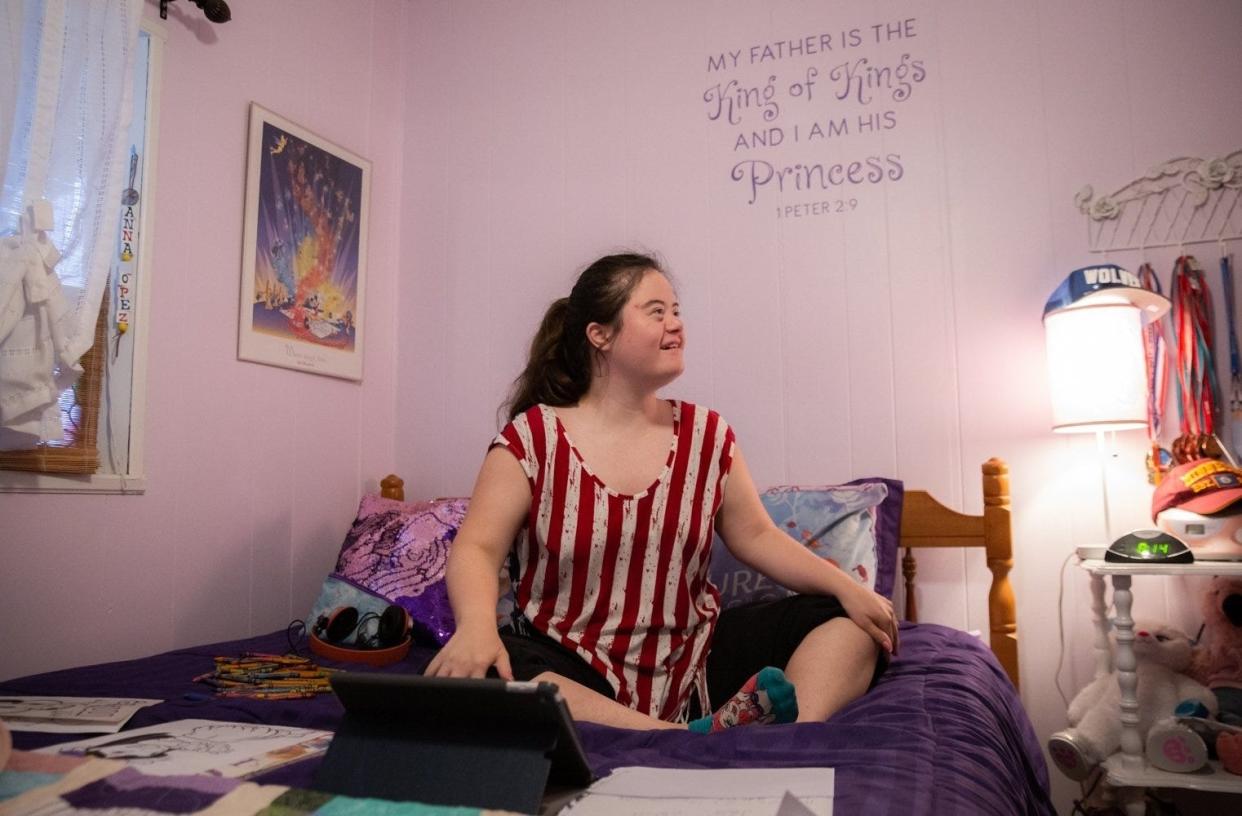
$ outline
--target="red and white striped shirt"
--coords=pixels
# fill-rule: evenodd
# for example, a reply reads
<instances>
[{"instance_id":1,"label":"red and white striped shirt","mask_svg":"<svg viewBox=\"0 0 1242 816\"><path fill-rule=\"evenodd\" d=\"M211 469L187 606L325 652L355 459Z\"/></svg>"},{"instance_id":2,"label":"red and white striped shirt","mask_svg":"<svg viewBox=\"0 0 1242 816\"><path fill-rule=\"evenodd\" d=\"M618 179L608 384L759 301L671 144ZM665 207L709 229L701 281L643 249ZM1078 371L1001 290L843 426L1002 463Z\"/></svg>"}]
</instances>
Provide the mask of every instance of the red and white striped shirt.
<instances>
[{"instance_id":1,"label":"red and white striped shirt","mask_svg":"<svg viewBox=\"0 0 1242 816\"><path fill-rule=\"evenodd\" d=\"M552 408L538 404L512 420L492 442L513 452L530 482L533 497L529 516L515 543L519 577L515 587L517 608L534 627L581 656L611 683L621 704L668 721L682 717L692 689L700 683L719 607L719 593L707 578L714 517L720 506L733 455L734 433L716 411L674 400L674 436L665 466L654 483L639 494L623 495L607 487L582 460Z\"/></svg>"}]
</instances>

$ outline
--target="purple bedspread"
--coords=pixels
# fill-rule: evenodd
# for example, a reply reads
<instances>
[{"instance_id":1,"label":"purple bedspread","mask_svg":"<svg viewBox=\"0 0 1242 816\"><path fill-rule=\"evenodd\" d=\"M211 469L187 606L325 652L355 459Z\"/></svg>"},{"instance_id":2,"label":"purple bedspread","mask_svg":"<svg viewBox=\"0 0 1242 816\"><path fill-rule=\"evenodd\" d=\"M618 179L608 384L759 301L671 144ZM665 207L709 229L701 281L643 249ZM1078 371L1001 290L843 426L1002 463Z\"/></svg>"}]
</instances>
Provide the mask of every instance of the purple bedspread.
<instances>
[{"instance_id":1,"label":"purple bedspread","mask_svg":"<svg viewBox=\"0 0 1242 816\"><path fill-rule=\"evenodd\" d=\"M730 766L830 766L836 769L836 812L878 814L1054 814L1048 794L1048 774L1039 743L1016 694L992 654L980 641L962 632L930 624L902 625L900 654L873 689L825 723L737 728L710 737L676 731L640 732L579 723L578 729L594 770L601 776L622 765L708 768ZM138 712L127 727L135 728L187 717L335 729L343 710L330 694L309 700L267 701L200 699L205 688L190 679L213 668L212 657L246 651L285 652L284 631L254 638L174 651L146 658L59 671L0 683L0 694L147 697L167 700ZM259 776L260 782L310 788L316 760L309 760ZM15 748L28 749L79 738L75 735L15 732ZM415 650L407 660L385 671L418 672L431 656L430 650Z\"/></svg>"}]
</instances>

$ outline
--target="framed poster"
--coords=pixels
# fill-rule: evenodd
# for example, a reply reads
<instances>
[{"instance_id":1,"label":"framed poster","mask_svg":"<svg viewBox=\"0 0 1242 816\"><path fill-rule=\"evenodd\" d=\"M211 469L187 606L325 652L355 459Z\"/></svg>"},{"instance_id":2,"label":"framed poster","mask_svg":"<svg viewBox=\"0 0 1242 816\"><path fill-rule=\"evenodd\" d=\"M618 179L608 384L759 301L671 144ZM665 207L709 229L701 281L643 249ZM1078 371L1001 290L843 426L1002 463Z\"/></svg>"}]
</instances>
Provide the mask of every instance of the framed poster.
<instances>
[{"instance_id":1,"label":"framed poster","mask_svg":"<svg viewBox=\"0 0 1242 816\"><path fill-rule=\"evenodd\" d=\"M366 245L370 172L370 162L251 102L246 187L238 349L239 359L353 380L361 380L365 330Z\"/></svg>"}]
</instances>

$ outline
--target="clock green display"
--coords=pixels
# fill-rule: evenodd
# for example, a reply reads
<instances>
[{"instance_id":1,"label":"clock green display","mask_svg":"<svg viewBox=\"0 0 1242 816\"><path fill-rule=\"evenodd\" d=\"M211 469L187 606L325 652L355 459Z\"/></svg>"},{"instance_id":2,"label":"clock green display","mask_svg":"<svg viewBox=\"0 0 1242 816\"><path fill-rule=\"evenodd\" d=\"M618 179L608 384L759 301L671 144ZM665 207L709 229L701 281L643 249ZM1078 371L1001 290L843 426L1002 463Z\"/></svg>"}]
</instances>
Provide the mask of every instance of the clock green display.
<instances>
[{"instance_id":1,"label":"clock green display","mask_svg":"<svg viewBox=\"0 0 1242 816\"><path fill-rule=\"evenodd\" d=\"M1104 560L1115 562L1146 563L1193 563L1195 557L1186 544L1176 537L1160 530L1142 529L1125 535L1115 541L1106 551Z\"/></svg>"}]
</instances>

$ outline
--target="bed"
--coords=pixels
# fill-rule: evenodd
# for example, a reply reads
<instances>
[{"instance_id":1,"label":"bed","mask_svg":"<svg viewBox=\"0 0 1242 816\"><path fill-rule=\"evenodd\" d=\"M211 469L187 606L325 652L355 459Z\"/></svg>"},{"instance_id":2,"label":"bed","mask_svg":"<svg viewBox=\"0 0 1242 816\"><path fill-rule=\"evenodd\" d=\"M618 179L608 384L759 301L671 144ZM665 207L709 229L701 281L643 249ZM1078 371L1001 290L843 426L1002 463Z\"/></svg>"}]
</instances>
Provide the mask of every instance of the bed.
<instances>
[{"instance_id":1,"label":"bed","mask_svg":"<svg viewBox=\"0 0 1242 816\"><path fill-rule=\"evenodd\" d=\"M627 765L686 768L832 766L835 770L835 806L837 813L900 814L1052 814L1047 771L1041 748L1017 694L1019 673L1014 595L1008 577L1012 559L1008 473L1005 463L993 458L982 466L984 511L980 516L954 512L923 491L906 490L900 516L901 573L909 600L916 597L916 550L929 547L983 547L992 578L989 596L990 633L987 642L968 633L917 620L916 604L907 601L900 653L872 690L824 723L738 728L708 737L680 732L636 732L579 722L578 733L597 776ZM293 700L222 699L206 695L191 679L211 670L215 655L288 651L284 630L256 637L177 650L140 659L51 672L0 683L0 695L155 697L166 702L140 710L125 727L131 729L187 718L301 726L333 731L343 711L332 695ZM317 758L267 771L254 782L310 788ZM14 748L29 750L64 741L77 735L14 732ZM417 673L435 651L418 645L405 660L373 671ZM400 479L387 479L383 490L399 500Z\"/></svg>"}]
</instances>

